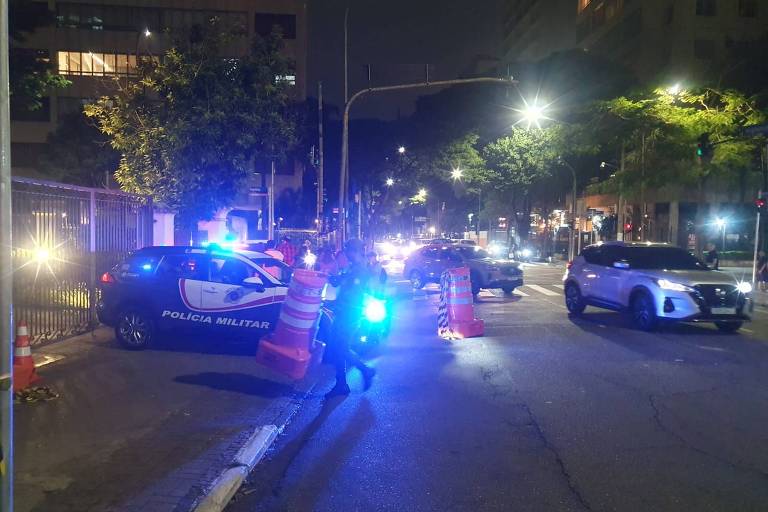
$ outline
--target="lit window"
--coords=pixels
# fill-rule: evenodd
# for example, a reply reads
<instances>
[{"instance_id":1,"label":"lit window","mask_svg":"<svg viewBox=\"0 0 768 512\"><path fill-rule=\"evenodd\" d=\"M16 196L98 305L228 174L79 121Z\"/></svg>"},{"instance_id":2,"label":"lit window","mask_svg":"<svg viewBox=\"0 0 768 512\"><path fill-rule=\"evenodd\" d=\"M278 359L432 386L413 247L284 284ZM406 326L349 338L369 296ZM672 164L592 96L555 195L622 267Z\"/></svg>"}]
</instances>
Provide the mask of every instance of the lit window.
<instances>
[{"instance_id":1,"label":"lit window","mask_svg":"<svg viewBox=\"0 0 768 512\"><path fill-rule=\"evenodd\" d=\"M58 54L58 68L59 74L66 75L101 76L121 76L134 75L136 72L136 55L101 53L69 51L60 51Z\"/></svg>"}]
</instances>

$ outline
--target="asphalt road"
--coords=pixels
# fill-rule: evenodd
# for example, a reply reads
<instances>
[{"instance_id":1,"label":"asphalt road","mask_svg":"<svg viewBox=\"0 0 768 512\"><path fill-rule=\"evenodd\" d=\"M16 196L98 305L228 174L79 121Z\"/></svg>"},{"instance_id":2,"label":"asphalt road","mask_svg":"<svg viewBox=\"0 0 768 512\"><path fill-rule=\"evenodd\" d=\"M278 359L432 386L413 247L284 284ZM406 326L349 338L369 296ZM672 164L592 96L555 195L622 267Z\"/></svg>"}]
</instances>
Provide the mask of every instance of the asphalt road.
<instances>
[{"instance_id":1,"label":"asphalt road","mask_svg":"<svg viewBox=\"0 0 768 512\"><path fill-rule=\"evenodd\" d=\"M621 315L589 308L582 319L570 319L562 306L561 269L536 266L526 268L526 285L511 299L485 294L475 313L486 322L485 337L446 344L435 336L435 294L423 294L399 304L390 341L372 360L379 373L372 389L362 393L358 374L353 374L353 395L324 402L321 392L310 397L229 509L234 511L489 511L768 511L768 314L761 309L742 334L724 335L709 326L673 326L651 334L635 331Z\"/></svg>"}]
</instances>

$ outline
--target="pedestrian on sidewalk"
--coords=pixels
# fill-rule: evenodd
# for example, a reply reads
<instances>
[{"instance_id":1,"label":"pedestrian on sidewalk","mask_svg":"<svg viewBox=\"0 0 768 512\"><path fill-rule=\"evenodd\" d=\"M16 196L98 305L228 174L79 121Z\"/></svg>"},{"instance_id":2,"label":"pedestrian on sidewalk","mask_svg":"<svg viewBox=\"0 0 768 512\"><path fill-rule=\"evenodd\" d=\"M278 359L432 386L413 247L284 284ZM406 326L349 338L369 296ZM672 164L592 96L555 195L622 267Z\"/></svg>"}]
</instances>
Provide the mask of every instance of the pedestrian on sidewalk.
<instances>
[{"instance_id":1,"label":"pedestrian on sidewalk","mask_svg":"<svg viewBox=\"0 0 768 512\"><path fill-rule=\"evenodd\" d=\"M708 251L706 255L706 262L711 268L715 270L719 270L719 254L714 243L710 243L708 246Z\"/></svg>"},{"instance_id":2,"label":"pedestrian on sidewalk","mask_svg":"<svg viewBox=\"0 0 768 512\"><path fill-rule=\"evenodd\" d=\"M768 258L765 251L761 250L758 254L757 269L756 277L758 285L758 289L763 292L766 292L768 289Z\"/></svg>"},{"instance_id":3,"label":"pedestrian on sidewalk","mask_svg":"<svg viewBox=\"0 0 768 512\"><path fill-rule=\"evenodd\" d=\"M281 241L281 243L277 246L277 250L283 254L284 260L283 260L288 266L293 266L296 258L296 248L292 245L289 236L284 236Z\"/></svg>"},{"instance_id":4,"label":"pedestrian on sidewalk","mask_svg":"<svg viewBox=\"0 0 768 512\"><path fill-rule=\"evenodd\" d=\"M347 242L344 252L349 264L347 268L338 278L339 289L336 301L336 313L328 346L330 359L334 364L336 371L336 382L333 388L326 394L326 398L350 394L350 389L346 378L347 364L353 366L361 372L366 390L370 387L376 370L362 363L359 357L350 347L353 339L359 331L363 313L363 304L371 276L365 261L364 246L360 240L352 239Z\"/></svg>"}]
</instances>

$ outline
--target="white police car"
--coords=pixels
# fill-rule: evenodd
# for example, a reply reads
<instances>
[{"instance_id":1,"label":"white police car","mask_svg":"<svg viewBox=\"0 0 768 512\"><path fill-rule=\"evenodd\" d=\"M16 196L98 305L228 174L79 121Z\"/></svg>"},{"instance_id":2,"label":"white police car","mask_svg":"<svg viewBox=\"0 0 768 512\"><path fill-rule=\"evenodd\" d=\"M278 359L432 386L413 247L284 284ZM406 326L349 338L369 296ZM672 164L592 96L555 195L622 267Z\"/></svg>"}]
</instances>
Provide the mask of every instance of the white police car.
<instances>
[{"instance_id":1,"label":"white police car","mask_svg":"<svg viewBox=\"0 0 768 512\"><path fill-rule=\"evenodd\" d=\"M112 270L103 274L100 279L101 298L96 306L100 322L114 327L117 339L124 346L131 349L144 349L160 331L188 330L221 334L220 338L245 337L256 340L275 327L293 270L282 262L263 253L246 251L230 251L212 247L148 247L134 252ZM321 318L320 328L323 332L327 319Z\"/></svg>"}]
</instances>

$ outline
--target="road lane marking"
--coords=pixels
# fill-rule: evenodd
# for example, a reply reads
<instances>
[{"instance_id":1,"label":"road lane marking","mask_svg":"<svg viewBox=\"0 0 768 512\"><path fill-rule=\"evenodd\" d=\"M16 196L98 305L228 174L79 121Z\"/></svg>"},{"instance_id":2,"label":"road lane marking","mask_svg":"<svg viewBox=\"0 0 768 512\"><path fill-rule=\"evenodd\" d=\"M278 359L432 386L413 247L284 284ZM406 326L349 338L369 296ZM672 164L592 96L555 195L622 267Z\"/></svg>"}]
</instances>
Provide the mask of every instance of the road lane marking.
<instances>
[{"instance_id":1,"label":"road lane marking","mask_svg":"<svg viewBox=\"0 0 768 512\"><path fill-rule=\"evenodd\" d=\"M556 292L554 292L550 290L538 285L529 284L524 286L534 290L547 296L559 296L560 294Z\"/></svg>"},{"instance_id":2,"label":"road lane marking","mask_svg":"<svg viewBox=\"0 0 768 512\"><path fill-rule=\"evenodd\" d=\"M529 297L529 295L527 293L523 292L518 289L515 289L513 293L518 296L525 297Z\"/></svg>"},{"instance_id":3,"label":"road lane marking","mask_svg":"<svg viewBox=\"0 0 768 512\"><path fill-rule=\"evenodd\" d=\"M754 334L754 331L750 329L744 328L740 329L744 332L751 334Z\"/></svg>"},{"instance_id":4,"label":"road lane marking","mask_svg":"<svg viewBox=\"0 0 768 512\"><path fill-rule=\"evenodd\" d=\"M560 284L555 284L551 286L555 286L553 287L558 288L562 290L564 290L564 286L566 285Z\"/></svg>"}]
</instances>

